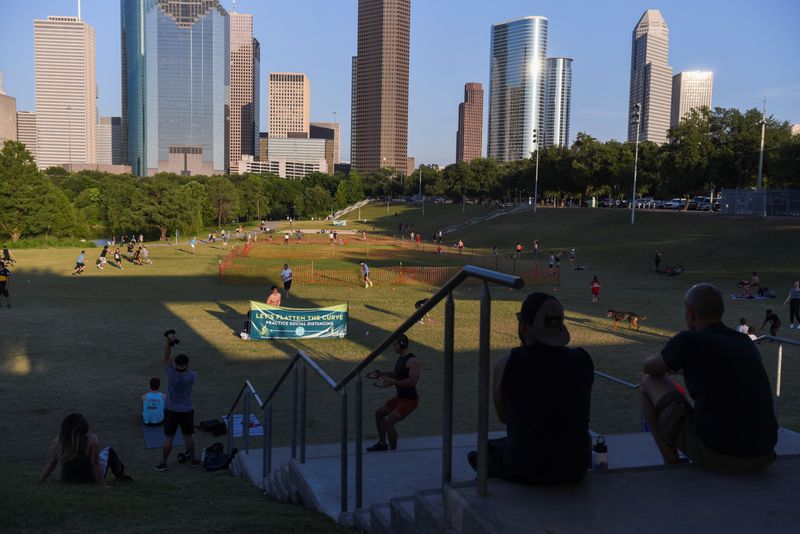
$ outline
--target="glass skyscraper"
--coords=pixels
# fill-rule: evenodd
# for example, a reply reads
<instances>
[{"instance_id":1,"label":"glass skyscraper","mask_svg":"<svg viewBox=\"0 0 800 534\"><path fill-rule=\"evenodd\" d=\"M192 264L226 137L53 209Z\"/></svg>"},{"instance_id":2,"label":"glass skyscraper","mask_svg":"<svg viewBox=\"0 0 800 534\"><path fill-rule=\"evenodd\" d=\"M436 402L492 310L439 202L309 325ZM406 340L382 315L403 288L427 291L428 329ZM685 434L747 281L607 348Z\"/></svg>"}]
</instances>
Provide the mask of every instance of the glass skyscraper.
<instances>
[{"instance_id":1,"label":"glass skyscraper","mask_svg":"<svg viewBox=\"0 0 800 534\"><path fill-rule=\"evenodd\" d=\"M217 0L121 0L122 62L122 115L123 143L127 148L126 158L136 175L149 175L159 172L173 172L181 174L220 174L226 172L228 164L228 116L230 67L229 16Z\"/></svg>"},{"instance_id":2,"label":"glass skyscraper","mask_svg":"<svg viewBox=\"0 0 800 534\"><path fill-rule=\"evenodd\" d=\"M572 59L563 57L547 58L546 102L545 109L546 124L543 139L545 147L560 146L569 147L569 134L571 103Z\"/></svg>"},{"instance_id":3,"label":"glass skyscraper","mask_svg":"<svg viewBox=\"0 0 800 534\"><path fill-rule=\"evenodd\" d=\"M528 158L534 150L533 129L537 130L541 142L545 126L545 88L548 22L545 17L528 16L492 25L491 46L489 127L488 156L503 161L518 160Z\"/></svg>"}]
</instances>

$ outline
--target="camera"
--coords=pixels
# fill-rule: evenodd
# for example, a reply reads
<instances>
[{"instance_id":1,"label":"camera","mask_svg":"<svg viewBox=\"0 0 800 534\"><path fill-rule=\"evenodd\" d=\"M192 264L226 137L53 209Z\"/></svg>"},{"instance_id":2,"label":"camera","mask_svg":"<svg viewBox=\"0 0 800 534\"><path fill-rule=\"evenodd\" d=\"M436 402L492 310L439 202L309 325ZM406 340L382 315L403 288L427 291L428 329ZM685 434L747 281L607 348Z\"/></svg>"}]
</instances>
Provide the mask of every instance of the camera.
<instances>
[{"instance_id":1,"label":"camera","mask_svg":"<svg viewBox=\"0 0 800 534\"><path fill-rule=\"evenodd\" d=\"M176 333L175 329L170 329L164 332L164 336L168 339L169 339L169 347L173 347L179 344L180 340L174 337Z\"/></svg>"}]
</instances>

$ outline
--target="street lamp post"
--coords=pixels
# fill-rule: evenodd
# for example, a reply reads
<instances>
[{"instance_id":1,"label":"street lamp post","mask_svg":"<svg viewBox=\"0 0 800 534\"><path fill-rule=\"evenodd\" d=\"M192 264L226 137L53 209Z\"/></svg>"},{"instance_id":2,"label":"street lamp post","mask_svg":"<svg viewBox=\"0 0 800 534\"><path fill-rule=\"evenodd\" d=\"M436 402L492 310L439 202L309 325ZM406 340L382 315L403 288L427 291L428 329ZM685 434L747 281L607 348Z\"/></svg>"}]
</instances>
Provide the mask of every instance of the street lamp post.
<instances>
[{"instance_id":1,"label":"street lamp post","mask_svg":"<svg viewBox=\"0 0 800 534\"><path fill-rule=\"evenodd\" d=\"M640 120L641 104L637 102L633 107L631 118L631 124L636 124L635 151L634 169L633 182L633 186L631 208L631 225L635 224L636 193L637 176L638 168L638 148L640 129Z\"/></svg>"},{"instance_id":2,"label":"street lamp post","mask_svg":"<svg viewBox=\"0 0 800 534\"><path fill-rule=\"evenodd\" d=\"M762 177L763 175L763 161L765 141L765 130L766 120L764 115L762 112L762 117L759 123L761 127L761 131L760 148L758 168L757 190L761 193L763 201L763 211L762 215L766 218L766 193L763 189Z\"/></svg>"},{"instance_id":3,"label":"street lamp post","mask_svg":"<svg viewBox=\"0 0 800 534\"><path fill-rule=\"evenodd\" d=\"M533 200L533 204L534 212L535 214L537 209L538 195L538 174L539 160L538 133L537 129L533 129L533 138L534 149L536 154L535 171L534 191Z\"/></svg>"}]
</instances>

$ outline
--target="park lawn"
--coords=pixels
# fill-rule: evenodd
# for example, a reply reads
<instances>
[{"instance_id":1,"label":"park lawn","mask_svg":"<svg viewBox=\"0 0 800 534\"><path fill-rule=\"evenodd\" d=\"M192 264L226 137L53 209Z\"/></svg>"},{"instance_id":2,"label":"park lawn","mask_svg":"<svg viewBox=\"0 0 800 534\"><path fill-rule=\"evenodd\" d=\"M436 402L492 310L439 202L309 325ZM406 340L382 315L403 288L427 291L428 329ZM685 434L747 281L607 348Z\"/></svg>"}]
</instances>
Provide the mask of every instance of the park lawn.
<instances>
[{"instance_id":1,"label":"park lawn","mask_svg":"<svg viewBox=\"0 0 800 534\"><path fill-rule=\"evenodd\" d=\"M0 310L6 335L0 337L0 403L8 408L0 426L7 443L0 453L0 465L16 465L18 480L35 479L62 417L73 410L84 413L103 444L114 444L139 487L185 481L187 489L219 475L182 470L176 463L165 474L151 471L160 458L159 450L145 450L137 421L139 400L150 376L162 376L163 330L175 328L198 376L194 398L197 420L226 414L244 380L249 378L262 395L270 389L296 349L306 350L335 380L343 376L414 311L413 303L436 290L426 285L359 286L296 284L284 306L309 307L350 302L350 321L347 339L261 342L244 342L238 338L250 300L264 300L268 288L258 279L235 284L218 283L218 262L228 251L216 244L201 244L193 256L184 244L149 247L153 265L100 271L92 266L100 249L89 249L87 273L70 276L78 249L19 250L10 285L13 308ZM416 258L433 266L448 262L473 262L520 274L527 282L523 290L492 287L492 358L496 358L518 344L514 315L522 299L532 290L552 292L564 302L573 345L586 347L599 370L637 382L643 359L659 350L670 336L683 328L682 295L690 284L705 280L719 284L724 293L735 291L735 281L755 269L780 298L767 302L726 302L728 325L744 315L757 328L769 305L786 318L781 304L791 281L798 278L796 237L800 221L727 218L709 214L641 213L636 226L631 228L626 210L546 209L513 214L464 229L469 255L419 253L392 245L386 248L407 261ZM456 432L476 431L477 329L479 284L466 284L456 291ZM409 435L435 435L441 431L442 309L437 308L432 323L414 326L409 333L413 350L422 359L421 407L399 427L401 437ZM594 386L591 427L602 433L638 431L640 417L637 393L598 378ZM309 378L308 441L330 442L338 440L338 398L312 374ZM325 241L285 247L258 243L253 259L243 258L237 262L259 261L262 249L274 265L307 260L309 255L342 254L335 259L349 266L356 244L331 248ZM785 348L781 424L800 429L797 349ZM535 237L542 243L542 252L576 247L579 261L590 269L574 272L564 256L560 279L547 276L544 258L532 259L529 245ZM288 389L275 397L275 443L288 444L290 401ZM610 307L647 315L639 332L623 328L614 332L604 312ZM671 279L653 273L651 261L656 246L664 253L664 265L684 265L687 272ZM391 393L371 386L365 388L364 429L371 429L371 411ZM768 374L774 377L776 347L768 343L761 348ZM591 304L588 283L597 274L603 285L599 304ZM52 489L55 503L67 507L71 493ZM517 263L509 256L518 240L527 246ZM389 353L377 359L376 367L391 368L395 358ZM783 327L780 334L800 340L800 332ZM192 490L175 497L179 503L192 498ZM206 446L215 439L202 434L198 445ZM454 207L434 204L425 217L434 217L436 208ZM500 249L497 259L489 253L495 244ZM60 488L56 481L44 486ZM501 428L492 416L493 428Z\"/></svg>"},{"instance_id":2,"label":"park lawn","mask_svg":"<svg viewBox=\"0 0 800 534\"><path fill-rule=\"evenodd\" d=\"M291 532L302 533L347 532L325 516L296 506L281 504L264 495L254 486L232 477L227 472L195 473L186 468L167 477L155 472L140 473L133 483L118 483L112 480L103 488L92 485L65 485L59 482L39 483L31 474L42 467L34 463L2 461L0 465L4 476L0 502L2 532L188 532ZM52 477L58 478L58 471Z\"/></svg>"}]
</instances>

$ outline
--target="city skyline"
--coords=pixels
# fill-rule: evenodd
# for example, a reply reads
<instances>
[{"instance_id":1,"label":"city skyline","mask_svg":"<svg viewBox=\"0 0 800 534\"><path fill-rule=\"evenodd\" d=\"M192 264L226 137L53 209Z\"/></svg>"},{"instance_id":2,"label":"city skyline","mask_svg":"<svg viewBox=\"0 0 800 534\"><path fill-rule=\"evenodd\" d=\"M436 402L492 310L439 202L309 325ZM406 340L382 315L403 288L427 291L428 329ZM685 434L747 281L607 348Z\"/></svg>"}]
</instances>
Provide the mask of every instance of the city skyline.
<instances>
[{"instance_id":1,"label":"city skyline","mask_svg":"<svg viewBox=\"0 0 800 534\"><path fill-rule=\"evenodd\" d=\"M630 32L645 9L659 8L670 26L670 63L676 71L714 70L714 106L758 109L766 97L768 114L793 123L800 123L800 71L781 52L800 49L800 37L794 32L791 21L800 18L800 6L793 2L776 0L766 3L740 2L734 10L718 0L700 4L681 0L664 5L613 1L598 5L576 1L540 8L526 2L509 0L491 6L475 0L412 2L409 126L409 154L422 163L450 164L455 156L453 133L457 128L457 105L462 100L465 80L481 82L488 88L490 26L498 21L529 15L546 16L558 31L550 34L549 52L574 58L577 69L574 76L570 137L583 130L601 140L625 140L629 111L627 106L630 62ZM266 71L303 71L313 80L311 120L331 122L334 110L336 122L342 125L342 160L350 159L350 59L356 48L357 5L355 1L333 3L316 0L259 2L239 0L236 11L254 14L254 35L262 44L261 125L266 125ZM5 93L16 98L18 111L34 111L33 20L53 15L73 16L78 12L74 1L43 0L8 6L0 31L0 69L5 75ZM119 3L83 0L82 17L97 30L99 116L120 116L119 43ZM758 13L759 27L769 27L769 32L734 32L733 28L748 26L753 13ZM301 21L308 38L298 39L295 24L274 24L274 20ZM231 1L223 0L224 9L231 10Z\"/></svg>"}]
</instances>

